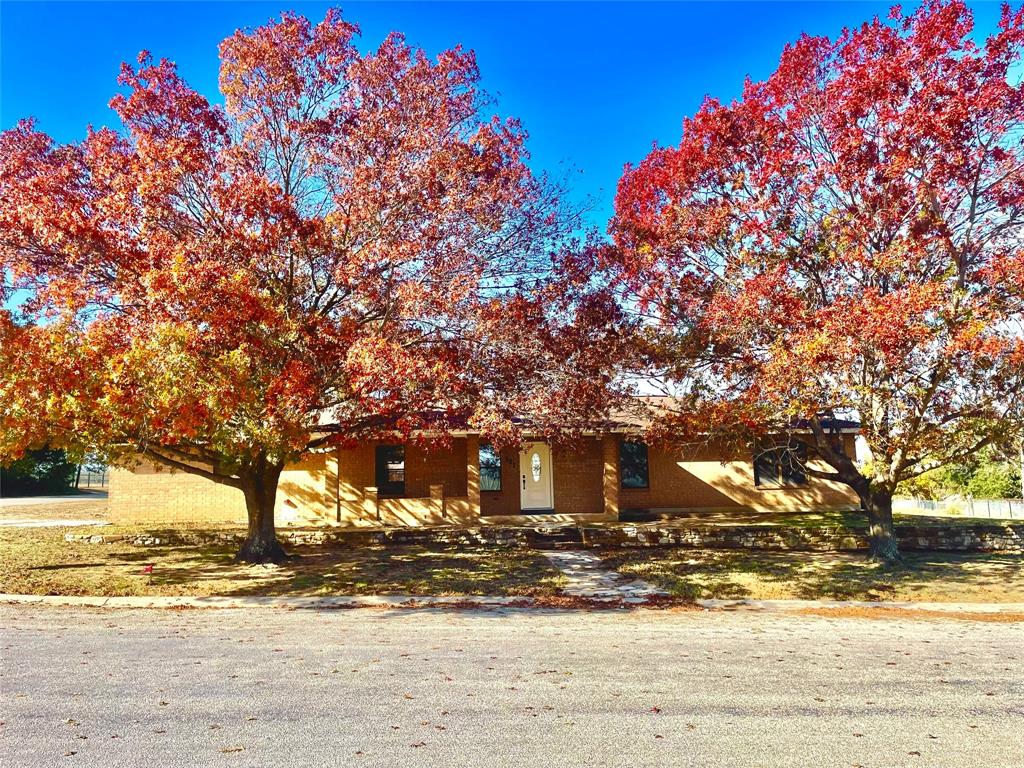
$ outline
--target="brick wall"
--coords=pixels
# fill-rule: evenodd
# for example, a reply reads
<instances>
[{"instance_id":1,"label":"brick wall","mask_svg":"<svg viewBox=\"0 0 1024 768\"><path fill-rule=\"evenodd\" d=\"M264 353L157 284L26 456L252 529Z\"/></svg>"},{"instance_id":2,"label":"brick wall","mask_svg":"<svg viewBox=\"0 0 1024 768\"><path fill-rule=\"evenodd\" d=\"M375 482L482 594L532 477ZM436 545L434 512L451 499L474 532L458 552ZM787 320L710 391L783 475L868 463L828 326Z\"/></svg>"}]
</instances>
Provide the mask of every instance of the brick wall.
<instances>
[{"instance_id":1,"label":"brick wall","mask_svg":"<svg viewBox=\"0 0 1024 768\"><path fill-rule=\"evenodd\" d=\"M375 456L373 444L364 444L354 448L341 449L337 453L337 464L339 495L339 509L342 522L352 525L378 525L376 505L367 500L364 493L365 488L375 486Z\"/></svg>"},{"instance_id":2,"label":"brick wall","mask_svg":"<svg viewBox=\"0 0 1024 768\"><path fill-rule=\"evenodd\" d=\"M376 447L386 442L368 442L357 447L337 451L337 462L340 499L340 522L345 525L411 524L436 523L451 519L466 520L469 513L465 503L457 503L456 499L465 501L468 492L467 479L467 438L453 438L448 446L436 445L408 445L405 452L405 497L400 500L381 500L380 505L365 490L376 486ZM444 497L450 510L442 517L434 505L416 501L430 498L432 485L442 485Z\"/></svg>"},{"instance_id":3,"label":"brick wall","mask_svg":"<svg viewBox=\"0 0 1024 768\"><path fill-rule=\"evenodd\" d=\"M603 479L603 463L601 442L595 438L585 438L578 444L568 447L552 447L552 477L555 514L601 514L604 510ZM512 516L521 514L520 493L520 452L513 449L501 451L501 461L502 491L481 491L481 516Z\"/></svg>"},{"instance_id":4,"label":"brick wall","mask_svg":"<svg viewBox=\"0 0 1024 768\"><path fill-rule=\"evenodd\" d=\"M245 522L247 516L242 492L235 488L219 485L198 476L154 468L153 464L144 463L132 470L112 468L110 472L108 514L113 523L136 523L171 524L183 522Z\"/></svg>"},{"instance_id":5,"label":"brick wall","mask_svg":"<svg viewBox=\"0 0 1024 768\"><path fill-rule=\"evenodd\" d=\"M601 440L591 437L582 439L578 444L566 448L554 447L552 453L555 512L559 514L603 514L604 510L603 475L604 465Z\"/></svg>"},{"instance_id":6,"label":"brick wall","mask_svg":"<svg viewBox=\"0 0 1024 768\"><path fill-rule=\"evenodd\" d=\"M500 451L501 463L501 491L480 491L481 516L507 515L516 515L520 513L519 464L519 452L511 448Z\"/></svg>"},{"instance_id":7,"label":"brick wall","mask_svg":"<svg viewBox=\"0 0 1024 768\"><path fill-rule=\"evenodd\" d=\"M450 447L434 446L429 447L413 445L407 447L405 468L406 476L406 498L424 498L430 495L430 485L443 484L445 497L467 496L466 474L467 466L466 438L453 438Z\"/></svg>"},{"instance_id":8,"label":"brick wall","mask_svg":"<svg viewBox=\"0 0 1024 768\"><path fill-rule=\"evenodd\" d=\"M738 456L723 462L722 451L712 446L682 454L649 449L649 489L619 489L619 505L621 509L641 508L728 509L741 507L761 511L779 511L847 508L860 506L857 497L849 487L842 484L811 478L806 486L795 488L769 489L755 487L752 456ZM846 436L848 452L853 452L853 435ZM819 463L811 465L829 472L827 465Z\"/></svg>"},{"instance_id":9,"label":"brick wall","mask_svg":"<svg viewBox=\"0 0 1024 768\"><path fill-rule=\"evenodd\" d=\"M248 520L242 491L232 487L218 484L196 475L173 471L145 462L130 470L118 468L111 469L109 488L109 515L112 521L122 523L167 524L187 522L228 522L243 523ZM322 455L314 455L282 472L278 491L275 515L279 523L314 521L321 518L333 519L335 515L334 471L333 458Z\"/></svg>"},{"instance_id":10,"label":"brick wall","mask_svg":"<svg viewBox=\"0 0 1024 768\"><path fill-rule=\"evenodd\" d=\"M554 508L557 515L614 515L615 509L726 509L743 507L759 511L857 507L857 497L844 485L813 479L804 488L760 489L754 486L752 457L740 457L724 463L713 448L684 455L649 449L650 488L644 489L619 489L617 458L622 437L609 436L602 439L588 438L573 446L552 449ZM278 523L329 521L339 520L344 525L380 525L377 502L365 489L375 487L375 442L312 457L282 472L276 511ZM166 523L187 522L245 522L246 514L241 491L184 473L158 470L145 463L134 470L113 469L110 481L110 516L116 522ZM478 440L474 437L453 439L447 447L408 446L406 452L406 499L411 501L395 506L393 517L403 523L472 522L476 517L476 486L467 483L468 466L477 460ZM518 450L502 451L502 491L479 493L479 513L487 517L520 515ZM416 505L414 499L429 499L432 485L443 485L444 513L440 519L435 505Z\"/></svg>"}]
</instances>

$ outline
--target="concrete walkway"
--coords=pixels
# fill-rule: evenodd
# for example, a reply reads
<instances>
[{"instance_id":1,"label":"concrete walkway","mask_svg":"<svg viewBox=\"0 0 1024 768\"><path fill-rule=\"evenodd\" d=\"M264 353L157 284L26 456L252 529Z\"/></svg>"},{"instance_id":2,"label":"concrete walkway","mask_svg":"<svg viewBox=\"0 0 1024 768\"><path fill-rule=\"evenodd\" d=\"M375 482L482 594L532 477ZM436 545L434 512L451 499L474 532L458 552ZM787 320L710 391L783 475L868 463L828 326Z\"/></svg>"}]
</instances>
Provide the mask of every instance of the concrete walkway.
<instances>
[{"instance_id":1,"label":"concrete walkway","mask_svg":"<svg viewBox=\"0 0 1024 768\"><path fill-rule=\"evenodd\" d=\"M77 503L95 501L104 501L108 499L108 491L90 491L88 492L63 495L46 496L0 497L0 509L24 506L48 506L58 504Z\"/></svg>"},{"instance_id":2,"label":"concrete walkway","mask_svg":"<svg viewBox=\"0 0 1024 768\"><path fill-rule=\"evenodd\" d=\"M628 580L622 575L605 569L600 558L590 552L582 550L543 551L544 556L561 571L567 581L562 590L566 595L601 600L615 600L620 599L628 603L639 603L656 596L667 596L668 593L643 580Z\"/></svg>"},{"instance_id":3,"label":"concrete walkway","mask_svg":"<svg viewBox=\"0 0 1024 768\"><path fill-rule=\"evenodd\" d=\"M69 518L59 518L47 519L31 517L2 517L0 521L0 528L7 527L23 528L101 526L109 525L108 521L92 518L85 519Z\"/></svg>"}]
</instances>

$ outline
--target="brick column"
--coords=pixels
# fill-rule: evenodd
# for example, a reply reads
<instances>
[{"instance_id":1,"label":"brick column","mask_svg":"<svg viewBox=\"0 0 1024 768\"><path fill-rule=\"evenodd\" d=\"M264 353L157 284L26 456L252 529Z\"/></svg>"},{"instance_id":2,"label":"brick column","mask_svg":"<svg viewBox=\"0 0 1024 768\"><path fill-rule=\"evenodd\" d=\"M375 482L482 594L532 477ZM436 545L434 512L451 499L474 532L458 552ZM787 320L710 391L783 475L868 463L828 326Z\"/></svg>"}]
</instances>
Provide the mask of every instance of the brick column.
<instances>
[{"instance_id":1,"label":"brick column","mask_svg":"<svg viewBox=\"0 0 1024 768\"><path fill-rule=\"evenodd\" d=\"M467 462L466 477L469 513L472 518L480 518L480 482L479 459L479 437L475 435L468 435L466 439Z\"/></svg>"},{"instance_id":2,"label":"brick column","mask_svg":"<svg viewBox=\"0 0 1024 768\"><path fill-rule=\"evenodd\" d=\"M333 497L334 503L333 505L335 518L337 522L341 523L341 477L340 473L341 465L341 447L335 449L333 456L329 456L327 460L327 469L326 480L330 488L330 492Z\"/></svg>"},{"instance_id":3,"label":"brick column","mask_svg":"<svg viewBox=\"0 0 1024 768\"><path fill-rule=\"evenodd\" d=\"M378 487L364 487L363 504L364 514L370 519L375 519L380 521L380 516L378 500Z\"/></svg>"},{"instance_id":4,"label":"brick column","mask_svg":"<svg viewBox=\"0 0 1024 768\"><path fill-rule=\"evenodd\" d=\"M429 486L431 511L439 517L444 517L445 512L444 503L444 488L443 484L433 484Z\"/></svg>"},{"instance_id":5,"label":"brick column","mask_svg":"<svg viewBox=\"0 0 1024 768\"><path fill-rule=\"evenodd\" d=\"M619 447L620 443L618 435L612 434L607 434L602 437L604 515L610 519L617 519L619 512Z\"/></svg>"}]
</instances>

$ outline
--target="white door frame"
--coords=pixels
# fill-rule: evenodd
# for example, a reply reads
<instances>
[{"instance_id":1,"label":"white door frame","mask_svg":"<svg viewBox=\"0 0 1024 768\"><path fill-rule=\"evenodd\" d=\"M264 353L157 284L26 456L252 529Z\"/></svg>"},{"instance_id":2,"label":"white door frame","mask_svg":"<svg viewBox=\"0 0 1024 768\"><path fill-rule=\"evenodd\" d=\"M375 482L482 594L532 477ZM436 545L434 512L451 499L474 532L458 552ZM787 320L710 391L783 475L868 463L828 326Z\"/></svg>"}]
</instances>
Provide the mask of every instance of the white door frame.
<instances>
[{"instance_id":1,"label":"white door frame","mask_svg":"<svg viewBox=\"0 0 1024 768\"><path fill-rule=\"evenodd\" d=\"M520 507L521 511L531 511L545 509L553 509L554 505L553 490L553 460L550 446L546 443L540 442L525 444L519 454L519 469ZM532 463L534 454L538 456L540 467L540 481L534 481ZM543 506L535 502L539 499L544 499L539 494L546 496L547 504ZM527 490L533 491L530 498L531 503L527 505Z\"/></svg>"}]
</instances>

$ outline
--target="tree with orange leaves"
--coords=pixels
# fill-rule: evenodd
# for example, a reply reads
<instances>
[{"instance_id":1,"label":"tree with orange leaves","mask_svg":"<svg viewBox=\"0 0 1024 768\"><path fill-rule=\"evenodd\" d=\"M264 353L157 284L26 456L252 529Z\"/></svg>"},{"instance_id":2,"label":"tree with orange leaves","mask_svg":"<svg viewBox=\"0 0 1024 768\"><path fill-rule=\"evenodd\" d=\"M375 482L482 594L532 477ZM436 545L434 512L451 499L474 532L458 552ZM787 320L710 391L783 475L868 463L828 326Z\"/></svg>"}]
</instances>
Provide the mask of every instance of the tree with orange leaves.
<instances>
[{"instance_id":1,"label":"tree with orange leaves","mask_svg":"<svg viewBox=\"0 0 1024 768\"><path fill-rule=\"evenodd\" d=\"M372 53L360 55L354 44L357 28L332 10L319 25L291 13L258 29L237 32L220 45L222 106L214 106L182 80L172 63L143 54L119 75L123 91L110 102L125 130L91 130L83 142L60 146L26 120L0 135L0 303L20 305L0 312L0 458L15 456L37 444L102 451L116 463L142 459L239 489L246 501L250 529L238 558L254 563L285 558L274 529L275 494L282 468L311 452L384 434L408 437L420 429L443 435L453 420L475 422L508 438L510 412L536 404L521 347L527 337L537 343L528 359L565 366L567 345L594 339L571 321L572 299L545 283L554 247L577 222L564 212L557 189L529 171L522 127L515 120L485 119L474 54L455 47L432 59L393 33ZM583 400L600 393L572 388L579 378L548 368L544 390ZM592 369L601 352L576 346L578 361Z\"/></svg>"},{"instance_id":2,"label":"tree with orange leaves","mask_svg":"<svg viewBox=\"0 0 1024 768\"><path fill-rule=\"evenodd\" d=\"M897 559L891 496L899 484L937 466L956 462L994 442L1010 443L1024 432L1024 91L1018 70L1024 39L1024 9L1004 7L1000 27L981 48L971 40L972 16L964 3L931 1L906 17L896 6L888 23L876 19L833 40L806 36L784 50L778 69L764 82L747 82L741 99L727 106L710 99L684 126L680 145L656 150L620 180L608 265L624 293L644 316L653 353L648 372L680 397L678 411L658 424L659 437L686 441L711 434L743 441L801 426L808 456L825 461L828 471L805 467L806 474L845 483L857 491L869 520L873 557ZM834 427L844 415L858 419L873 459L863 466L845 453ZM801 462L803 447L788 453Z\"/></svg>"}]
</instances>

